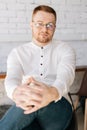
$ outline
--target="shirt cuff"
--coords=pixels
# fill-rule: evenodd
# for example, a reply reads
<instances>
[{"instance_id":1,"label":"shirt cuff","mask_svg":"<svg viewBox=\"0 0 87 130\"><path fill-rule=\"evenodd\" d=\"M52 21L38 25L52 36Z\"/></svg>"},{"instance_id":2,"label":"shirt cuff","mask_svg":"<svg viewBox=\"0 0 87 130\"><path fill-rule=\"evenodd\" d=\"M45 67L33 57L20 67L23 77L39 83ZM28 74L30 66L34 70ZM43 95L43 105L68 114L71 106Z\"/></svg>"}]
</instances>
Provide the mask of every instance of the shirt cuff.
<instances>
[{"instance_id":1,"label":"shirt cuff","mask_svg":"<svg viewBox=\"0 0 87 130\"><path fill-rule=\"evenodd\" d=\"M59 97L56 101L55 99L55 103L60 100L61 100L62 96L65 95L66 89L65 90L65 85L63 83L56 80L53 84L52 86L56 88L57 89L59 94Z\"/></svg>"},{"instance_id":2,"label":"shirt cuff","mask_svg":"<svg viewBox=\"0 0 87 130\"><path fill-rule=\"evenodd\" d=\"M17 87L18 86L13 86L8 89L6 91L8 97L13 100L13 95L12 97L13 92Z\"/></svg>"},{"instance_id":3,"label":"shirt cuff","mask_svg":"<svg viewBox=\"0 0 87 130\"><path fill-rule=\"evenodd\" d=\"M59 98L54 101L55 103L59 101L59 99L60 101L62 97L60 95Z\"/></svg>"}]
</instances>

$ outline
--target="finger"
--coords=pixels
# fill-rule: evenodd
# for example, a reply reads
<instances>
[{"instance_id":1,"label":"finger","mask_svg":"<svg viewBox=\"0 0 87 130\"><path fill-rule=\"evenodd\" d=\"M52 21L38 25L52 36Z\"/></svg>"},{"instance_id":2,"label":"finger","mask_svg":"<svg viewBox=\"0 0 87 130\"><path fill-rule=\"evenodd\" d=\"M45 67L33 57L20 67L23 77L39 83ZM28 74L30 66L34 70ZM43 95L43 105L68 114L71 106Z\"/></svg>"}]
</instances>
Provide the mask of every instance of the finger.
<instances>
[{"instance_id":1,"label":"finger","mask_svg":"<svg viewBox=\"0 0 87 130\"><path fill-rule=\"evenodd\" d=\"M28 102L29 100L28 96L25 94L21 94L17 96L19 97L16 99L16 100L20 102Z\"/></svg>"},{"instance_id":2,"label":"finger","mask_svg":"<svg viewBox=\"0 0 87 130\"><path fill-rule=\"evenodd\" d=\"M32 109L28 110L26 110L25 109L24 114L29 114L38 110L38 107L32 107Z\"/></svg>"},{"instance_id":3,"label":"finger","mask_svg":"<svg viewBox=\"0 0 87 130\"><path fill-rule=\"evenodd\" d=\"M38 86L37 89L40 89L41 91L40 86L43 86L45 84L36 80L35 78L31 77L28 79L29 81L28 85L29 85L29 88L31 86L31 87L35 87L35 85ZM28 81L27 82L28 82Z\"/></svg>"},{"instance_id":4,"label":"finger","mask_svg":"<svg viewBox=\"0 0 87 130\"><path fill-rule=\"evenodd\" d=\"M45 84L34 79L32 79L32 83L35 85L39 86L43 86Z\"/></svg>"},{"instance_id":5,"label":"finger","mask_svg":"<svg viewBox=\"0 0 87 130\"><path fill-rule=\"evenodd\" d=\"M32 84L32 87L30 84L28 87L30 92L32 92L36 93L41 94L42 90L43 92L43 87ZM28 93L28 90L27 91Z\"/></svg>"},{"instance_id":6,"label":"finger","mask_svg":"<svg viewBox=\"0 0 87 130\"><path fill-rule=\"evenodd\" d=\"M30 92L27 92L23 93L28 96L27 99L28 100L35 99L37 101L41 101L43 96L42 95L42 94L37 91L38 92L33 92L35 91L28 93Z\"/></svg>"},{"instance_id":7,"label":"finger","mask_svg":"<svg viewBox=\"0 0 87 130\"><path fill-rule=\"evenodd\" d=\"M31 80L36 80L32 77L29 77L26 81L27 84L29 84L33 81Z\"/></svg>"},{"instance_id":8,"label":"finger","mask_svg":"<svg viewBox=\"0 0 87 130\"><path fill-rule=\"evenodd\" d=\"M23 91L24 93L24 91L28 92L34 90L39 90L36 92L41 91L43 90L41 86L33 83L31 81L31 83L27 85L23 85L25 86L19 88L19 91L22 92Z\"/></svg>"},{"instance_id":9,"label":"finger","mask_svg":"<svg viewBox=\"0 0 87 130\"><path fill-rule=\"evenodd\" d=\"M19 99L17 98L21 99L19 98L26 100L25 99L27 100L25 101L32 99L36 99L37 101L41 101L42 99L42 94L41 93L42 89L39 88L41 87L36 86L32 88L31 87L25 88L27 89L23 88L22 89L20 93L18 93L18 98L17 97L16 95L16 99Z\"/></svg>"},{"instance_id":10,"label":"finger","mask_svg":"<svg viewBox=\"0 0 87 130\"><path fill-rule=\"evenodd\" d=\"M28 84L29 85L32 81L32 77L31 77L26 80L26 84Z\"/></svg>"},{"instance_id":11,"label":"finger","mask_svg":"<svg viewBox=\"0 0 87 130\"><path fill-rule=\"evenodd\" d=\"M30 100L27 104L27 106L35 106L39 107L41 105L41 101L34 100Z\"/></svg>"},{"instance_id":12,"label":"finger","mask_svg":"<svg viewBox=\"0 0 87 130\"><path fill-rule=\"evenodd\" d=\"M19 92L20 93L24 92L22 93L30 91L29 85L25 85L19 88L17 94Z\"/></svg>"},{"instance_id":13,"label":"finger","mask_svg":"<svg viewBox=\"0 0 87 130\"><path fill-rule=\"evenodd\" d=\"M22 103L22 104L27 102L28 103L30 99L29 99L27 95L23 94L18 94L20 95L16 95L16 98L14 98L15 103L18 104Z\"/></svg>"},{"instance_id":14,"label":"finger","mask_svg":"<svg viewBox=\"0 0 87 130\"><path fill-rule=\"evenodd\" d=\"M25 106L21 104L16 104L16 106L22 108L24 110L28 110L32 109L32 106Z\"/></svg>"},{"instance_id":15,"label":"finger","mask_svg":"<svg viewBox=\"0 0 87 130\"><path fill-rule=\"evenodd\" d=\"M22 89L20 93L16 93L15 98L14 96L14 101L17 102L22 102L20 101L24 102L22 101L28 102L32 99L35 99L37 101L41 101L42 100L42 96L41 92L35 89L31 88L25 88L27 89Z\"/></svg>"},{"instance_id":16,"label":"finger","mask_svg":"<svg viewBox=\"0 0 87 130\"><path fill-rule=\"evenodd\" d=\"M28 106L35 106L39 107L41 103L41 101L33 100L29 100L28 102L21 100L16 102L17 105Z\"/></svg>"}]
</instances>

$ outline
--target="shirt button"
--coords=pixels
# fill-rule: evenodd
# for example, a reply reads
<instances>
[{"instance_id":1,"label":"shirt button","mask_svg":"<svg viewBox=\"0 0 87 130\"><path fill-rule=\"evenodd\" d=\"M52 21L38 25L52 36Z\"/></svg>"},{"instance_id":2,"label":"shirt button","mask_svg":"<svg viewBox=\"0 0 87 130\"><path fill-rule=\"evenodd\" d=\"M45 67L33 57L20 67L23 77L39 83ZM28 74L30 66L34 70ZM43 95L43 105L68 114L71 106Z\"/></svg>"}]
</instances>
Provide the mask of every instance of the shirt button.
<instances>
[{"instance_id":1,"label":"shirt button","mask_svg":"<svg viewBox=\"0 0 87 130\"><path fill-rule=\"evenodd\" d=\"M40 48L43 49L43 47Z\"/></svg>"},{"instance_id":2,"label":"shirt button","mask_svg":"<svg viewBox=\"0 0 87 130\"><path fill-rule=\"evenodd\" d=\"M43 55L40 56L43 57Z\"/></svg>"},{"instance_id":3,"label":"shirt button","mask_svg":"<svg viewBox=\"0 0 87 130\"><path fill-rule=\"evenodd\" d=\"M42 63L39 65L44 65Z\"/></svg>"},{"instance_id":4,"label":"shirt button","mask_svg":"<svg viewBox=\"0 0 87 130\"><path fill-rule=\"evenodd\" d=\"M40 75L42 76L44 74L41 73Z\"/></svg>"}]
</instances>

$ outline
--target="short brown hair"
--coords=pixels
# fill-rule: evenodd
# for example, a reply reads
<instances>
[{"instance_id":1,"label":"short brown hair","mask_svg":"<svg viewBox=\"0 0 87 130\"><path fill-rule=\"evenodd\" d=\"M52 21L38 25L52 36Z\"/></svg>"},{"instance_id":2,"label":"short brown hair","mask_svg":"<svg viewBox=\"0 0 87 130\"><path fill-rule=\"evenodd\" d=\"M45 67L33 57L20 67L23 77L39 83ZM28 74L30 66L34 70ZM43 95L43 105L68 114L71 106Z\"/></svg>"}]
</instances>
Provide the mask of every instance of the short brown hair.
<instances>
[{"instance_id":1,"label":"short brown hair","mask_svg":"<svg viewBox=\"0 0 87 130\"><path fill-rule=\"evenodd\" d=\"M54 9L52 7L45 5L42 5L38 6L33 10L32 19L33 17L38 11L42 11L46 12L51 13L55 16L55 21L57 18L56 13Z\"/></svg>"}]
</instances>

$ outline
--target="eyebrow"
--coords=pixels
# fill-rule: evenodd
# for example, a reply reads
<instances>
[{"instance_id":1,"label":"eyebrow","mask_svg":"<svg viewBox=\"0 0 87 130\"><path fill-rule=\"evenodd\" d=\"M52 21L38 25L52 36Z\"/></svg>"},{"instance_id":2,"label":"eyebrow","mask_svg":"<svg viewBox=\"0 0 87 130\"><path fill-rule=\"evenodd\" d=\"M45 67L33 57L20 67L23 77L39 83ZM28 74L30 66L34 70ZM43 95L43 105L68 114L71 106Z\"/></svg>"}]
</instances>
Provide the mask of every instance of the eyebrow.
<instances>
[{"instance_id":1,"label":"eyebrow","mask_svg":"<svg viewBox=\"0 0 87 130\"><path fill-rule=\"evenodd\" d=\"M42 21L34 21L33 19L33 22L44 22Z\"/></svg>"},{"instance_id":2,"label":"eyebrow","mask_svg":"<svg viewBox=\"0 0 87 130\"><path fill-rule=\"evenodd\" d=\"M34 22L39 22L43 23L45 21L41 21L39 20L37 21L31 21ZM52 21L48 22L49 23L50 23L57 24Z\"/></svg>"}]
</instances>

